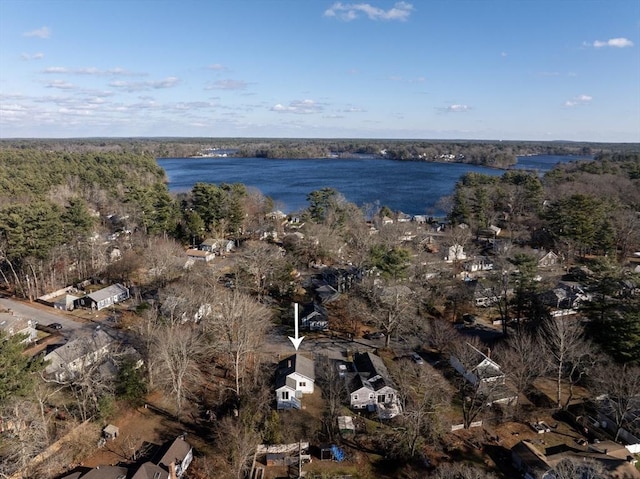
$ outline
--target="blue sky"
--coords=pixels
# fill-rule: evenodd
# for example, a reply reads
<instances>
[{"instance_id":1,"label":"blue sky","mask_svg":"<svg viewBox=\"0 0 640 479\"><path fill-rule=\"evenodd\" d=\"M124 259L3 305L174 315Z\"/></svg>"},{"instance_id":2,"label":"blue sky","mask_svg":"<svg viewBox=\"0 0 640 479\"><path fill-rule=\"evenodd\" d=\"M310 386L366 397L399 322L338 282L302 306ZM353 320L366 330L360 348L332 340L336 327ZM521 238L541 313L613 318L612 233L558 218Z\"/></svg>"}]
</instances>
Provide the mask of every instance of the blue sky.
<instances>
[{"instance_id":1,"label":"blue sky","mask_svg":"<svg viewBox=\"0 0 640 479\"><path fill-rule=\"evenodd\" d=\"M554 140L640 142L640 0L437 0L342 2L311 0L110 0L0 0L0 137L55 137L154 136Z\"/></svg>"}]
</instances>

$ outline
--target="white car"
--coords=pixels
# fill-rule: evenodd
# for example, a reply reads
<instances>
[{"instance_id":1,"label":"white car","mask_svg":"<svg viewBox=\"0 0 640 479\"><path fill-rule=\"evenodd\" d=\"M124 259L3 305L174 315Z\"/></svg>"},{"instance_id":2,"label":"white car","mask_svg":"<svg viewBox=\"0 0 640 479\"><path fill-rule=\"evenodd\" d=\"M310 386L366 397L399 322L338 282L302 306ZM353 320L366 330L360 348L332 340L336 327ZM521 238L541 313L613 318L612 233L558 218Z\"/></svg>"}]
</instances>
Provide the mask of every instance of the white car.
<instances>
[{"instance_id":1,"label":"white car","mask_svg":"<svg viewBox=\"0 0 640 479\"><path fill-rule=\"evenodd\" d=\"M417 352L413 352L411 355L411 359L417 364L419 365L423 365L424 364L424 360L423 359Z\"/></svg>"}]
</instances>

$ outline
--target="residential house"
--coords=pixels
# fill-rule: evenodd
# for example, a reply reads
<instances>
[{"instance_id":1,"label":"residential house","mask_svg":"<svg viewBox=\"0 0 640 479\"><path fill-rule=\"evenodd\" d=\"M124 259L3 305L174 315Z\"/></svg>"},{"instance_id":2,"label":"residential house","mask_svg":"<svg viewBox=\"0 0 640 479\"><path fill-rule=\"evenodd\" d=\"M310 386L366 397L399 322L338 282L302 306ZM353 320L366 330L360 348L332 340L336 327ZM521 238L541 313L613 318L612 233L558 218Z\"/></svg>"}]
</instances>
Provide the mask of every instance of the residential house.
<instances>
[{"instance_id":1,"label":"residential house","mask_svg":"<svg viewBox=\"0 0 640 479\"><path fill-rule=\"evenodd\" d=\"M113 466L103 465L95 467L86 472L74 472L63 477L60 479L125 479L129 477L132 479L180 479L185 473L193 459L193 450L191 446L185 439L184 434L162 447L152 460L145 462L138 466Z\"/></svg>"},{"instance_id":2,"label":"residential house","mask_svg":"<svg viewBox=\"0 0 640 479\"><path fill-rule=\"evenodd\" d=\"M126 479L128 472L127 467L105 465L103 466L99 466L92 469L81 476L82 479Z\"/></svg>"},{"instance_id":3,"label":"residential house","mask_svg":"<svg viewBox=\"0 0 640 479\"><path fill-rule=\"evenodd\" d=\"M311 394L314 392L315 370L314 361L298 353L281 361L278 365L276 372L275 388L277 409L289 409L294 408L299 409L301 406L301 399L303 394Z\"/></svg>"},{"instance_id":4,"label":"residential house","mask_svg":"<svg viewBox=\"0 0 640 479\"><path fill-rule=\"evenodd\" d=\"M217 239L209 238L200 243L197 250L213 253L220 256L224 255L230 252L234 247L234 243L232 240L222 239Z\"/></svg>"},{"instance_id":5,"label":"residential house","mask_svg":"<svg viewBox=\"0 0 640 479\"><path fill-rule=\"evenodd\" d=\"M317 296L322 304L326 304L336 300L340 297L340 293L328 284L321 284L315 287L315 292Z\"/></svg>"},{"instance_id":6,"label":"residential house","mask_svg":"<svg viewBox=\"0 0 640 479\"><path fill-rule=\"evenodd\" d=\"M283 212L279 210L275 210L266 214L265 217L268 219L281 221L285 221L287 217L287 215Z\"/></svg>"},{"instance_id":7,"label":"residential house","mask_svg":"<svg viewBox=\"0 0 640 479\"><path fill-rule=\"evenodd\" d=\"M10 311L5 312L0 312L0 329L9 336L12 336L16 334L26 335L22 342L27 343L31 343L37 339L36 322L33 320L18 316L14 313Z\"/></svg>"},{"instance_id":8,"label":"residential house","mask_svg":"<svg viewBox=\"0 0 640 479\"><path fill-rule=\"evenodd\" d=\"M171 479L169 471L164 469L158 465L157 465L152 462L146 462L141 464L137 471L133 475L130 479Z\"/></svg>"},{"instance_id":9,"label":"residential house","mask_svg":"<svg viewBox=\"0 0 640 479\"><path fill-rule=\"evenodd\" d=\"M559 316L576 313L581 305L591 300L591 295L585 292L578 283L561 282L554 288L544 292L539 295L540 302L550 308L552 316Z\"/></svg>"},{"instance_id":10,"label":"residential house","mask_svg":"<svg viewBox=\"0 0 640 479\"><path fill-rule=\"evenodd\" d=\"M495 304L500 300L493 288L487 286L479 281L475 280L468 282L470 288L472 288L473 292L474 303L476 307L489 307ZM508 291L509 295L512 291Z\"/></svg>"},{"instance_id":11,"label":"residential house","mask_svg":"<svg viewBox=\"0 0 640 479\"><path fill-rule=\"evenodd\" d=\"M479 393L485 396L489 404L498 403L511 403L517 401L517 394L510 390L505 384L506 376L499 365L488 356L470 344L466 342L458 355L454 354L450 355L450 363L457 372L462 375L465 380L478 388Z\"/></svg>"},{"instance_id":12,"label":"residential house","mask_svg":"<svg viewBox=\"0 0 640 479\"><path fill-rule=\"evenodd\" d=\"M302 329L313 331L324 331L329 330L328 313L325 307L319 304L314 301L314 302L308 304L303 307L300 317L300 325Z\"/></svg>"},{"instance_id":13,"label":"residential house","mask_svg":"<svg viewBox=\"0 0 640 479\"><path fill-rule=\"evenodd\" d=\"M199 261L208 262L212 261L215 257L215 253L207 251L196 249L190 249L192 248L186 250L187 259L188 257L187 264L188 266L192 265L195 261Z\"/></svg>"},{"instance_id":14,"label":"residential house","mask_svg":"<svg viewBox=\"0 0 640 479\"><path fill-rule=\"evenodd\" d=\"M53 307L60 310L65 311L72 311L75 307L81 297L76 294L72 294L66 293L56 299L53 303Z\"/></svg>"},{"instance_id":15,"label":"residential house","mask_svg":"<svg viewBox=\"0 0 640 479\"><path fill-rule=\"evenodd\" d=\"M604 473L603 477L607 477L619 479L640 479L640 472L633 465L634 459L622 445L607 440L596 444L589 444L585 447L562 445L547 448L544 453L530 442L525 440L518 443L511 448L512 463L525 479L554 479L556 475L554 469L564 460L570 459L576 466L575 477L590 477L588 468L590 463L596 463L601 467ZM584 471L580 471L580 463L588 465Z\"/></svg>"},{"instance_id":16,"label":"residential house","mask_svg":"<svg viewBox=\"0 0 640 479\"><path fill-rule=\"evenodd\" d=\"M520 441L511 448L511 453L512 463L516 469L521 473L524 479L551 479L555 476L550 475L551 468L542 452L537 449L533 444L528 441Z\"/></svg>"},{"instance_id":17,"label":"residential house","mask_svg":"<svg viewBox=\"0 0 640 479\"><path fill-rule=\"evenodd\" d=\"M65 311L69 311L73 310L77 300L84 294L79 291L73 286L69 286L41 296L37 298L37 302Z\"/></svg>"},{"instance_id":18,"label":"residential house","mask_svg":"<svg viewBox=\"0 0 640 479\"><path fill-rule=\"evenodd\" d=\"M614 438L622 440L626 444L629 451L636 454L640 452L640 396L629 399L629 410L625 412L624 417L618 417L616 422L616 409L608 396L605 395L597 398L598 410L598 421L603 429L609 432ZM618 430L617 423L619 420L621 426Z\"/></svg>"},{"instance_id":19,"label":"residential house","mask_svg":"<svg viewBox=\"0 0 640 479\"><path fill-rule=\"evenodd\" d=\"M183 476L193 459L193 450L191 445L185 440L185 436L181 435L175 439L161 457L158 463L159 466L169 471L171 477L174 477L172 473L175 473L175 477L179 478Z\"/></svg>"},{"instance_id":20,"label":"residential house","mask_svg":"<svg viewBox=\"0 0 640 479\"><path fill-rule=\"evenodd\" d=\"M321 272L322 279L333 288L340 293L343 293L349 290L355 284L361 281L363 276L363 269L353 266L342 268L331 268L333 267L324 268Z\"/></svg>"},{"instance_id":21,"label":"residential house","mask_svg":"<svg viewBox=\"0 0 640 479\"><path fill-rule=\"evenodd\" d=\"M111 350L115 347L115 340L103 330L97 330L89 337L82 337L68 342L45 355L44 359L47 363L45 370L45 376L54 378L60 381L68 380L92 365L100 362L106 358Z\"/></svg>"},{"instance_id":22,"label":"residential house","mask_svg":"<svg viewBox=\"0 0 640 479\"><path fill-rule=\"evenodd\" d=\"M492 261L488 257L482 256L478 256L469 261L464 263L463 268L467 273L471 273L483 271L489 271L493 270L494 265Z\"/></svg>"},{"instance_id":23,"label":"residential house","mask_svg":"<svg viewBox=\"0 0 640 479\"><path fill-rule=\"evenodd\" d=\"M405 223L410 222L412 218L412 216L402 212L398 212L396 219L398 223Z\"/></svg>"},{"instance_id":24,"label":"residential house","mask_svg":"<svg viewBox=\"0 0 640 479\"><path fill-rule=\"evenodd\" d=\"M380 418L386 419L394 417L401 412L397 389L390 377L387 369L380 357L370 352L364 353L355 353L353 363L354 373L347 374L347 384L350 407L354 409L364 409L377 412Z\"/></svg>"},{"instance_id":25,"label":"residential house","mask_svg":"<svg viewBox=\"0 0 640 479\"><path fill-rule=\"evenodd\" d=\"M548 251L539 258L537 263L539 268L546 268L551 267L556 265L560 263L560 258L557 254L552 251Z\"/></svg>"},{"instance_id":26,"label":"residential house","mask_svg":"<svg viewBox=\"0 0 640 479\"><path fill-rule=\"evenodd\" d=\"M448 248L447 254L444 258L445 262L451 263L455 262L464 261L467 259L467 256L462 245L456 243L452 245Z\"/></svg>"},{"instance_id":27,"label":"residential house","mask_svg":"<svg viewBox=\"0 0 640 479\"><path fill-rule=\"evenodd\" d=\"M118 283L107 287L81 297L75 302L75 307L83 307L98 311L126 300L130 297L129 289Z\"/></svg>"}]
</instances>

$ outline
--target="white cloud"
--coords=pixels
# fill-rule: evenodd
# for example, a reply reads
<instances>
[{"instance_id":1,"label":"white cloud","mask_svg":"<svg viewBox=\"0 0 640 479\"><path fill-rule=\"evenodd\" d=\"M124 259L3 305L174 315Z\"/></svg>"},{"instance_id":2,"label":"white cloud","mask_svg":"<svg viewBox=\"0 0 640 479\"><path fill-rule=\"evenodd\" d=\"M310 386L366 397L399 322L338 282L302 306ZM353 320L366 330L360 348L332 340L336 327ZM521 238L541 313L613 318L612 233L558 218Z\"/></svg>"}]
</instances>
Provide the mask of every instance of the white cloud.
<instances>
[{"instance_id":1,"label":"white cloud","mask_svg":"<svg viewBox=\"0 0 640 479\"><path fill-rule=\"evenodd\" d=\"M88 75L97 76L144 76L144 73L138 73L129 71L119 67L104 70L93 67L71 68L57 66L52 66L44 69L41 73L50 74Z\"/></svg>"},{"instance_id":2,"label":"white cloud","mask_svg":"<svg viewBox=\"0 0 640 479\"><path fill-rule=\"evenodd\" d=\"M572 99L565 101L564 106L570 108L590 103L593 98L589 95L584 94L576 96Z\"/></svg>"},{"instance_id":3,"label":"white cloud","mask_svg":"<svg viewBox=\"0 0 640 479\"><path fill-rule=\"evenodd\" d=\"M404 1L396 2L393 8L386 10L371 5L367 3L358 3L354 4L348 3L336 2L324 12L324 16L335 18L345 21L351 21L357 19L361 15L367 16L370 20L405 21L408 19L414 9L413 5Z\"/></svg>"},{"instance_id":4,"label":"white cloud","mask_svg":"<svg viewBox=\"0 0 640 479\"><path fill-rule=\"evenodd\" d=\"M46 39L50 38L51 34L51 30L47 27L46 26L41 28L26 32L23 33L23 36L28 37L33 37L37 38Z\"/></svg>"},{"instance_id":5,"label":"white cloud","mask_svg":"<svg viewBox=\"0 0 640 479\"><path fill-rule=\"evenodd\" d=\"M593 42L592 46L596 48L611 47L620 48L631 47L635 44L630 40L622 37L620 38L614 38L604 41L597 40Z\"/></svg>"},{"instance_id":6,"label":"white cloud","mask_svg":"<svg viewBox=\"0 0 640 479\"><path fill-rule=\"evenodd\" d=\"M34 54L22 53L21 55L21 59L26 61L37 60L44 58L44 54L40 52Z\"/></svg>"},{"instance_id":7,"label":"white cloud","mask_svg":"<svg viewBox=\"0 0 640 479\"><path fill-rule=\"evenodd\" d=\"M208 69L216 71L226 71L229 69L223 65L219 64L213 64L208 66Z\"/></svg>"},{"instance_id":8,"label":"white cloud","mask_svg":"<svg viewBox=\"0 0 640 479\"><path fill-rule=\"evenodd\" d=\"M508 56L508 53L504 51L499 55L504 58Z\"/></svg>"},{"instance_id":9,"label":"white cloud","mask_svg":"<svg viewBox=\"0 0 640 479\"><path fill-rule=\"evenodd\" d=\"M216 90L214 89L223 90L245 90L247 87L247 83L240 80L226 79L224 80L219 80L212 83L208 85L205 89L210 90Z\"/></svg>"},{"instance_id":10,"label":"white cloud","mask_svg":"<svg viewBox=\"0 0 640 479\"><path fill-rule=\"evenodd\" d=\"M467 105L463 104L453 104L445 108L445 111L450 112L466 112L472 109L471 108L471 107Z\"/></svg>"},{"instance_id":11,"label":"white cloud","mask_svg":"<svg viewBox=\"0 0 640 479\"><path fill-rule=\"evenodd\" d=\"M283 113L308 114L315 113L322 111L323 107L319 105L313 100L306 99L304 100L294 100L287 106L281 104L277 104L271 107L271 111Z\"/></svg>"},{"instance_id":12,"label":"white cloud","mask_svg":"<svg viewBox=\"0 0 640 479\"><path fill-rule=\"evenodd\" d=\"M67 90L76 88L76 86L72 83L61 80L54 80L46 85L47 88L53 88Z\"/></svg>"},{"instance_id":13,"label":"white cloud","mask_svg":"<svg viewBox=\"0 0 640 479\"><path fill-rule=\"evenodd\" d=\"M122 89L128 92L145 91L156 89L162 89L174 87L179 83L179 79L176 77L167 77L166 79L160 80L140 82L135 82L116 80L110 82L109 86L116 88Z\"/></svg>"}]
</instances>

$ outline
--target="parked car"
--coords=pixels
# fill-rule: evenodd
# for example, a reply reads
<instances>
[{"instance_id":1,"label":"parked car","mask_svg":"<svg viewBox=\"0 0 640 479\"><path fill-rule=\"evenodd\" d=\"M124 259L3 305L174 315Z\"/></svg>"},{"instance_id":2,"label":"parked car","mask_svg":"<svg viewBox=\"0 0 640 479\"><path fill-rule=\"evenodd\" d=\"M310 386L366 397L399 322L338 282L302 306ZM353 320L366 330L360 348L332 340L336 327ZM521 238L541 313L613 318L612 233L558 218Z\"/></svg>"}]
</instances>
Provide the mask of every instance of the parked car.
<instances>
[{"instance_id":1,"label":"parked car","mask_svg":"<svg viewBox=\"0 0 640 479\"><path fill-rule=\"evenodd\" d=\"M62 325L61 324L56 322L57 323L52 323L47 326L52 329L58 330L62 329Z\"/></svg>"},{"instance_id":2,"label":"parked car","mask_svg":"<svg viewBox=\"0 0 640 479\"><path fill-rule=\"evenodd\" d=\"M380 332L369 332L371 333L366 333L364 336L365 339L370 339L368 340L375 339L381 339L385 337L384 333Z\"/></svg>"},{"instance_id":3,"label":"parked car","mask_svg":"<svg viewBox=\"0 0 640 479\"><path fill-rule=\"evenodd\" d=\"M424 360L423 359L417 352L413 352L411 355L411 359L417 364L419 365L423 365L424 364Z\"/></svg>"}]
</instances>

